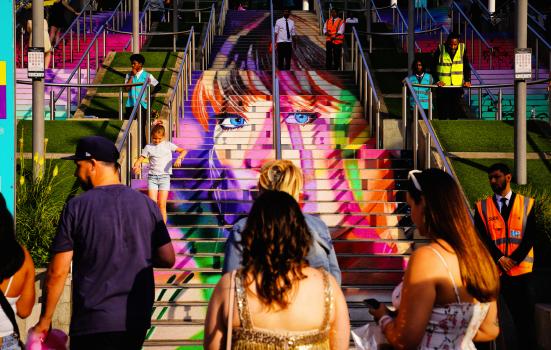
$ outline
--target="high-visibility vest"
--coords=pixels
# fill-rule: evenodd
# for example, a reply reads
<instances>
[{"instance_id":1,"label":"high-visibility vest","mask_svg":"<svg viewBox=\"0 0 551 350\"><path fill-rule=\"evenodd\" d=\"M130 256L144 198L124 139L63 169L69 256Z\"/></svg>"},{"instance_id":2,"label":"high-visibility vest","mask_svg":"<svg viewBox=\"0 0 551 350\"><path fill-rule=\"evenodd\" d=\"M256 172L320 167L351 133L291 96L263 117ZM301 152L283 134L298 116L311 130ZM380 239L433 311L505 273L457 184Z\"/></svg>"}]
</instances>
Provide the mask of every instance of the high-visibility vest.
<instances>
[{"instance_id":1,"label":"high-visibility vest","mask_svg":"<svg viewBox=\"0 0 551 350\"><path fill-rule=\"evenodd\" d=\"M413 88L416 93L419 100L423 109L428 110L429 108L429 96L430 88L420 87L414 86ZM421 82L420 82L415 74L408 77L409 81L414 84L433 85L433 80L432 76L428 73L424 73ZM412 96L410 96L410 106L412 109L415 105L415 102Z\"/></svg>"},{"instance_id":2,"label":"high-visibility vest","mask_svg":"<svg viewBox=\"0 0 551 350\"><path fill-rule=\"evenodd\" d=\"M491 196L476 204L478 212L484 223L487 232L496 246L504 256L510 256L519 246L525 233L526 225L528 216L533 207L534 199L516 194L509 216L507 224L505 222ZM534 257L532 248L527 255L524 260L507 272L508 275L515 276L532 272Z\"/></svg>"},{"instance_id":3,"label":"high-visibility vest","mask_svg":"<svg viewBox=\"0 0 551 350\"><path fill-rule=\"evenodd\" d=\"M463 58L465 50L465 46L463 43L459 43L459 45L454 57L453 61L446 49L445 45L439 45L440 55L437 67L438 79L443 82L447 86L463 86Z\"/></svg>"},{"instance_id":4,"label":"high-visibility vest","mask_svg":"<svg viewBox=\"0 0 551 350\"><path fill-rule=\"evenodd\" d=\"M334 44L338 45L343 43L344 38L344 34L341 34L337 33L343 21L340 17L335 18L337 19L329 18L326 22L326 42L331 42Z\"/></svg>"}]
</instances>

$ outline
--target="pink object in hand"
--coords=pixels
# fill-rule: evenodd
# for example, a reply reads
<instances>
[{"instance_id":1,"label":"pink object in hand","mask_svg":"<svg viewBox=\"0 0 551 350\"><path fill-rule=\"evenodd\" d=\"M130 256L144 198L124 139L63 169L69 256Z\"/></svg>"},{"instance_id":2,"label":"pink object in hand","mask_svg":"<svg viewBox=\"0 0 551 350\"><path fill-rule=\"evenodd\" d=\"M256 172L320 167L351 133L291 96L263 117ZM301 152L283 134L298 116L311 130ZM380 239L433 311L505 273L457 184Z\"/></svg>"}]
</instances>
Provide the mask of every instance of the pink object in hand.
<instances>
[{"instance_id":1,"label":"pink object in hand","mask_svg":"<svg viewBox=\"0 0 551 350\"><path fill-rule=\"evenodd\" d=\"M43 339L43 334L38 334L33 331L33 329L30 329L28 335L27 341L25 346L26 350L66 350L68 337L62 330L56 329L52 329Z\"/></svg>"}]
</instances>

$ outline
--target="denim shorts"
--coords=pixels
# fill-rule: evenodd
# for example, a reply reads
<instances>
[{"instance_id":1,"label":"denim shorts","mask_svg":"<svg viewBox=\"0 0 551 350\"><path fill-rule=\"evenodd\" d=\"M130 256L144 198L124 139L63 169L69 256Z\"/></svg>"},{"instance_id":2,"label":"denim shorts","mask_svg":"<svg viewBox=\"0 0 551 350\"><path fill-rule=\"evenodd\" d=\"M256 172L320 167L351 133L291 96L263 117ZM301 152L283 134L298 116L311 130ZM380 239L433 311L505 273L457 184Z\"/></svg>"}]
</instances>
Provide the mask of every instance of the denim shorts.
<instances>
[{"instance_id":1,"label":"denim shorts","mask_svg":"<svg viewBox=\"0 0 551 350\"><path fill-rule=\"evenodd\" d=\"M170 189L170 175L166 174L162 174L164 175L148 175L148 189L153 190L160 190L169 191Z\"/></svg>"},{"instance_id":2,"label":"denim shorts","mask_svg":"<svg viewBox=\"0 0 551 350\"><path fill-rule=\"evenodd\" d=\"M2 345L0 346L0 350L21 350L21 348L19 345L18 339L12 334L13 335L4 336L2 340Z\"/></svg>"}]
</instances>

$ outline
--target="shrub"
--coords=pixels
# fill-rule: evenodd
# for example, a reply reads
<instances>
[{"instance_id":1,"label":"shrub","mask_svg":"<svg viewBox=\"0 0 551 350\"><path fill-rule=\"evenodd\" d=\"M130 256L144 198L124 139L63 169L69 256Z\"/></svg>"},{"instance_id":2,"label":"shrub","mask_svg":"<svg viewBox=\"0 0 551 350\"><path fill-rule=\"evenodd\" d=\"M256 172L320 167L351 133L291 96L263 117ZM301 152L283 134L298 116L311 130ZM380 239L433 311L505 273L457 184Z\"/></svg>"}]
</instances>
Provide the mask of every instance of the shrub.
<instances>
[{"instance_id":1,"label":"shrub","mask_svg":"<svg viewBox=\"0 0 551 350\"><path fill-rule=\"evenodd\" d=\"M60 215L65 203L67 193L59 189L64 182L71 180L68 175L60 175L66 173L50 160L45 161L44 157L40 157L35 153L32 162L25 162L23 155L23 138L19 138L19 145L20 151L18 169L18 180L16 186L16 232L18 241L28 249L34 262L37 267L45 267L50 259L50 247L56 232ZM28 164L37 163L44 168L43 174L33 181L32 168L28 170ZM47 145L47 138L44 143Z\"/></svg>"}]
</instances>

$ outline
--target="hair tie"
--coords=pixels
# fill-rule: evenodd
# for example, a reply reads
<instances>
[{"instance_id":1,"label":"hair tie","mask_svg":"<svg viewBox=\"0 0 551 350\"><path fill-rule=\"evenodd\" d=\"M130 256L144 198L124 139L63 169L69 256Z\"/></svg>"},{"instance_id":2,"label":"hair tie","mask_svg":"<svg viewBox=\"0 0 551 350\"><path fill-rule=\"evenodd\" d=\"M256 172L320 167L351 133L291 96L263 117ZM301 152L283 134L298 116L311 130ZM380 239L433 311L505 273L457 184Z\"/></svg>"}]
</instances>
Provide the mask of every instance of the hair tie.
<instances>
[{"instance_id":1,"label":"hair tie","mask_svg":"<svg viewBox=\"0 0 551 350\"><path fill-rule=\"evenodd\" d=\"M278 168L274 168L270 171L272 176L273 182L273 184L275 184L279 182L282 176L282 173L280 169Z\"/></svg>"}]
</instances>

